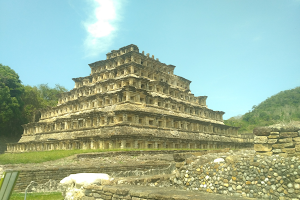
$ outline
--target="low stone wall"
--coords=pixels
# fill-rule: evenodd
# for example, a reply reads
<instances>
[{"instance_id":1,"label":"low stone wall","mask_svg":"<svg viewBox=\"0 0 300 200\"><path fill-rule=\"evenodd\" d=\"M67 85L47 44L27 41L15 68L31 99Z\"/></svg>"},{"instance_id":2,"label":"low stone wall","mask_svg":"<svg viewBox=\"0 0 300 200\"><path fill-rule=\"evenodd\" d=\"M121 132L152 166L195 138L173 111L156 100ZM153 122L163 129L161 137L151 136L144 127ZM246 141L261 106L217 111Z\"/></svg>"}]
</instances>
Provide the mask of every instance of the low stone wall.
<instances>
[{"instance_id":1,"label":"low stone wall","mask_svg":"<svg viewBox=\"0 0 300 200\"><path fill-rule=\"evenodd\" d=\"M89 166L80 168L64 167L60 168L44 169L20 169L16 168L15 170L19 170L20 172L19 177L16 184L14 190L20 192L24 192L27 186L33 181L39 184L44 184L50 180L60 181L71 174L82 173L105 173L110 175L115 173L115 174L119 173L124 175L127 173L121 173L119 172L136 171L143 171L168 168L171 164L155 164L151 165L146 165L122 166L104 167L106 166L97 167Z\"/></svg>"},{"instance_id":2,"label":"low stone wall","mask_svg":"<svg viewBox=\"0 0 300 200\"><path fill-rule=\"evenodd\" d=\"M27 186L28 186L32 180L38 184L45 184L50 180L59 181L71 174L82 173L105 173L110 175L114 177L127 176L137 176L151 174L153 175L162 173L166 174L170 174L173 168L168 169L171 165L168 163L163 164L139 165L128 165L107 167L103 166L85 166L80 168L70 167L58 167L52 168L46 167L42 169L31 169L19 167L11 167L10 169L21 171L17 182L15 188L16 191L24 191ZM213 153L226 152L230 149L224 149L222 150L174 150L152 151L133 151L111 152L106 152L85 154L81 154L77 155L77 158L86 158L109 157L114 157L120 155L135 156L143 154L148 155L178 153L191 153L195 152L203 155L209 153Z\"/></svg>"},{"instance_id":3,"label":"low stone wall","mask_svg":"<svg viewBox=\"0 0 300 200\"><path fill-rule=\"evenodd\" d=\"M290 125L284 126L276 125L271 126L255 128L253 132L255 134L254 141L254 149L256 152L256 154L265 155L269 155L277 154L284 157L291 156L300 156L300 126Z\"/></svg>"},{"instance_id":4,"label":"low stone wall","mask_svg":"<svg viewBox=\"0 0 300 200\"><path fill-rule=\"evenodd\" d=\"M163 188L157 188L141 186L118 185L114 186L99 186L91 185L93 186L88 186L84 188L84 196L77 199L84 200L101 200L105 199L120 200L175 200L232 200L246 200L245 198L222 196L224 195L214 195L207 193L194 192L181 190L170 188L167 189Z\"/></svg>"},{"instance_id":5,"label":"low stone wall","mask_svg":"<svg viewBox=\"0 0 300 200\"><path fill-rule=\"evenodd\" d=\"M79 154L78 153L77 158L88 158L107 157L113 157L121 155L132 156L149 155L166 154L187 153L198 152L202 154L203 155L207 153L213 153L224 152L228 152L229 150L229 148L224 148L226 149L210 150L164 150L146 151L117 151L107 152L93 153Z\"/></svg>"}]
</instances>

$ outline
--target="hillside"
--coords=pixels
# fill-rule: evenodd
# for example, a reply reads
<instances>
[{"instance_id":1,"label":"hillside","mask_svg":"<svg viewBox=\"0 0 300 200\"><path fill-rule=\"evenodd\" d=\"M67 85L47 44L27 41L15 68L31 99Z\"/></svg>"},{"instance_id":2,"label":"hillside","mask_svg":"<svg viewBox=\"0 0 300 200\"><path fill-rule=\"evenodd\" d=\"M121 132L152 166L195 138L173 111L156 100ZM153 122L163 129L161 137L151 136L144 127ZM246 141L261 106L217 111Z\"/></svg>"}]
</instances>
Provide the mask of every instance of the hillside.
<instances>
[{"instance_id":1,"label":"hillside","mask_svg":"<svg viewBox=\"0 0 300 200\"><path fill-rule=\"evenodd\" d=\"M225 120L225 124L235 126L241 127L239 133L252 132L253 128L257 126L264 126L278 123L294 121L300 121L300 87L296 87L296 88L289 90L282 91L277 94L270 97L256 106L253 106L251 111L241 116L233 117L227 120Z\"/></svg>"}]
</instances>

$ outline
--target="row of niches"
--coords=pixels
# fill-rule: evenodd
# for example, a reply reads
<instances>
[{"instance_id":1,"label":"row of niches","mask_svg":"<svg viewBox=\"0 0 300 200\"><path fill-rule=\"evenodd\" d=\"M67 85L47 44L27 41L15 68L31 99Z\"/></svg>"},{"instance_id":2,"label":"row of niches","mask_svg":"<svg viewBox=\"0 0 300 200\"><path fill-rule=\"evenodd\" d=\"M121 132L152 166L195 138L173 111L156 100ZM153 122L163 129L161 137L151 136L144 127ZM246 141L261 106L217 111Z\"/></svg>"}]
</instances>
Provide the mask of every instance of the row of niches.
<instances>
[{"instance_id":1,"label":"row of niches","mask_svg":"<svg viewBox=\"0 0 300 200\"><path fill-rule=\"evenodd\" d=\"M214 111L209 109L204 106L194 106L185 102L180 102L173 100L163 98L158 96L154 97L150 96L147 96L141 92L126 91L121 96L118 94L112 94L109 96L105 96L101 98L93 99L80 102L77 102L73 104L63 104L50 110L43 112L40 119L62 116L66 114L77 114L75 113L88 110L92 110L101 108L105 109L105 107L115 105L120 105L127 102L136 104L137 106L141 106L142 109L146 109L147 106L155 107L161 110L165 110L170 112L174 112L205 118L211 119L219 121L223 121L222 117L225 112Z\"/></svg>"},{"instance_id":2,"label":"row of niches","mask_svg":"<svg viewBox=\"0 0 300 200\"><path fill-rule=\"evenodd\" d=\"M107 126L124 125L148 127L157 128L165 128L174 130L175 129L182 131L198 132L205 133L213 133L221 135L236 134L238 129L230 127L219 125L215 125L211 123L196 122L192 122L188 121L184 118L176 117L158 117L148 116L145 114L140 115L132 114L126 114L115 114L114 116L110 116L101 114L90 117L82 118L69 118L61 119L60 122L53 122L43 123L29 124L24 127L24 135L30 135L38 133L53 132L59 131L92 128L103 126Z\"/></svg>"},{"instance_id":3,"label":"row of niches","mask_svg":"<svg viewBox=\"0 0 300 200\"><path fill-rule=\"evenodd\" d=\"M159 71L161 73L169 74L173 74L174 69L173 68L173 67L168 66L161 63L155 63L140 59L134 60L134 57L132 56L123 60L120 58L119 57L118 61L112 61L108 62L108 60L105 65L100 66L96 67L92 67L91 72L92 75L103 72L112 71L118 67L128 63L134 63L144 66L147 70L155 71ZM126 71L131 71L130 69ZM123 69L123 73L125 73L124 71ZM133 69L133 66L129 66L132 67ZM139 67L142 68L141 66Z\"/></svg>"},{"instance_id":4,"label":"row of niches","mask_svg":"<svg viewBox=\"0 0 300 200\"><path fill-rule=\"evenodd\" d=\"M131 66L127 66L129 67L125 67L112 71L110 71L100 72L92 75L92 81L90 82L89 78L85 78L80 82L76 82L75 84L75 88L81 87L85 85L91 85L96 83L100 81L117 78L119 78L130 75L134 75L141 78L145 78L150 80L153 81L159 81L167 83L175 87L179 87L183 89L184 90L188 90L190 82L181 80L179 79L183 79L177 76L173 75L174 76L167 75L152 69L144 69L137 67Z\"/></svg>"},{"instance_id":5,"label":"row of niches","mask_svg":"<svg viewBox=\"0 0 300 200\"><path fill-rule=\"evenodd\" d=\"M58 150L85 149L127 149L131 148L140 149L206 149L229 148L236 149L239 145L239 143L227 142L222 141L218 142L201 140L190 142L192 141L181 139L173 139L171 140L165 139L162 141L158 139L154 138L141 139L137 138L127 138L125 139L121 138L117 140L104 139L98 138L83 138L85 139L67 140L61 140L43 141L31 143L13 143L8 144L7 149L8 152L40 151Z\"/></svg>"},{"instance_id":6,"label":"row of niches","mask_svg":"<svg viewBox=\"0 0 300 200\"><path fill-rule=\"evenodd\" d=\"M138 52L137 46L136 49L132 46L131 47L125 48L124 47L119 50L114 50L110 53L107 53L106 55L106 59L108 59L116 57L132 51L136 51Z\"/></svg>"},{"instance_id":7,"label":"row of niches","mask_svg":"<svg viewBox=\"0 0 300 200\"><path fill-rule=\"evenodd\" d=\"M146 80L142 80L140 79L127 77L126 79L117 80L112 82L108 82L98 83L91 86L79 88L73 90L69 92L63 93L61 98L58 101L58 105L66 103L69 101L75 100L81 97L94 95L99 94L104 94L108 92L118 91L127 86L131 86L137 88L135 89L140 89L145 90L148 92L154 92L159 94L157 95L162 95L174 98L183 101L189 102L193 104L199 104L205 106L206 103L204 98L195 97L193 94L186 91L183 91L177 88L172 87L169 85L158 82L150 82Z\"/></svg>"}]
</instances>

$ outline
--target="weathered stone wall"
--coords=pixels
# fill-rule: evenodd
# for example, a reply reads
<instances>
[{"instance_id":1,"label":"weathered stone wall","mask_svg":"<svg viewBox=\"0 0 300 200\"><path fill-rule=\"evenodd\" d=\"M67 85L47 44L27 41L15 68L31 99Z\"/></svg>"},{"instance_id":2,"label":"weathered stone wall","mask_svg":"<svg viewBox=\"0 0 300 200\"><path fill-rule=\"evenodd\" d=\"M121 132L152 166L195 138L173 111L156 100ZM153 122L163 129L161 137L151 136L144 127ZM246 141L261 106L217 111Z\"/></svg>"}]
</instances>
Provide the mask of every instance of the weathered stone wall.
<instances>
[{"instance_id":1,"label":"weathered stone wall","mask_svg":"<svg viewBox=\"0 0 300 200\"><path fill-rule=\"evenodd\" d=\"M238 197L232 197L221 195L215 195L207 193L203 193L191 191L187 191L170 188L167 189L163 188L157 188L141 186L120 185L108 186L107 185L103 186L97 186L94 185L85 187L83 193L85 195L77 200L101 200L105 199L120 200L176 200L234 200L246 200L246 198Z\"/></svg>"},{"instance_id":2,"label":"weathered stone wall","mask_svg":"<svg viewBox=\"0 0 300 200\"><path fill-rule=\"evenodd\" d=\"M163 164L155 164L133 165L114 166L108 167L102 166L104 165L94 166L87 165L79 168L74 166L66 167L47 167L46 165L44 169L38 168L28 168L8 166L3 166L5 169L0 168L0 176L3 170L12 169L20 171L20 174L16 185L14 190L20 191L24 191L27 186L28 186L32 180L38 184L45 184L50 180L59 181L71 174L82 173L104 173L114 176L112 177L128 176L132 176L137 175L137 176L149 174L156 174L163 173L167 174L171 173L170 168L170 163ZM137 156L143 154L144 156L151 155L163 154L180 153L191 153L196 152L202 155L209 153L224 152L229 151L225 149L226 150L196 150L192 151L188 150L179 150L157 151L137 151L107 152L88 154L81 154L77 155L78 159L90 158L105 157L115 157L121 155L133 156ZM157 172L154 170L158 170Z\"/></svg>"},{"instance_id":3,"label":"weathered stone wall","mask_svg":"<svg viewBox=\"0 0 300 200\"><path fill-rule=\"evenodd\" d=\"M33 181L39 184L43 184L47 182L51 179L52 180L59 181L71 174L82 173L102 173L111 174L119 172L132 171L146 171L150 169L159 169L168 168L170 164L153 164L155 165L147 164L149 165L119 166L108 167L102 166L103 167L84 166L80 168L65 167L45 169L27 169L17 168L13 170L20 170L19 177L15 186L14 190L21 192L25 191L26 187Z\"/></svg>"},{"instance_id":4,"label":"weathered stone wall","mask_svg":"<svg viewBox=\"0 0 300 200\"><path fill-rule=\"evenodd\" d=\"M255 134L254 141L254 149L256 152L256 154L265 155L269 155L277 154L284 157L291 156L300 156L300 125L274 125L272 126L255 128L253 132Z\"/></svg>"}]
</instances>

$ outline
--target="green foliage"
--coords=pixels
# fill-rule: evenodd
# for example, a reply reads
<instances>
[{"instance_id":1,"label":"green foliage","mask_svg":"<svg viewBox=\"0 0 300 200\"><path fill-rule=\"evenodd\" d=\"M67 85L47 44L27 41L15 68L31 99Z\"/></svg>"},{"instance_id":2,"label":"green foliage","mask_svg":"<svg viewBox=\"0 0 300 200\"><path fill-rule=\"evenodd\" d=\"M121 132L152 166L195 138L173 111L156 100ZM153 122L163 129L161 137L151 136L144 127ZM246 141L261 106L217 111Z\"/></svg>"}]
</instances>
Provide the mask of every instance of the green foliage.
<instances>
[{"instance_id":1,"label":"green foliage","mask_svg":"<svg viewBox=\"0 0 300 200\"><path fill-rule=\"evenodd\" d=\"M61 192L54 192L50 193L27 193L27 195L26 199L31 200L62 200L64 199ZM24 200L25 193L17 193L13 192L11 197L10 200Z\"/></svg>"},{"instance_id":2,"label":"green foliage","mask_svg":"<svg viewBox=\"0 0 300 200\"><path fill-rule=\"evenodd\" d=\"M22 135L23 129L21 125L30 122L37 121L40 115L39 110L50 106L51 107L56 106L60 93L68 91L63 86L57 85L52 89L46 84L42 84L37 87L25 86L22 85L17 73L9 67L4 65L0 64L0 136L4 136L17 139Z\"/></svg>"},{"instance_id":3,"label":"green foliage","mask_svg":"<svg viewBox=\"0 0 300 200\"><path fill-rule=\"evenodd\" d=\"M23 114L24 119L25 117L26 123L30 122L35 121L33 117L34 117L39 110L39 109L43 108L44 100L43 100L37 87L25 86L25 91L22 97L23 101L24 101Z\"/></svg>"},{"instance_id":4,"label":"green foliage","mask_svg":"<svg viewBox=\"0 0 300 200\"><path fill-rule=\"evenodd\" d=\"M57 105L58 99L61 93L67 91L67 89L57 84L54 88L50 88L47 84L41 84L36 87L26 86L25 87L25 92L22 98L24 102L23 115L23 116L26 120L26 123L31 122L37 121L39 117L39 110L49 107L52 107Z\"/></svg>"},{"instance_id":5,"label":"green foliage","mask_svg":"<svg viewBox=\"0 0 300 200\"><path fill-rule=\"evenodd\" d=\"M21 115L24 103L21 97L24 92L24 88L20 81L17 73L13 70L7 66L0 64L0 136L7 136L16 137L22 130L21 124L25 123Z\"/></svg>"},{"instance_id":6,"label":"green foliage","mask_svg":"<svg viewBox=\"0 0 300 200\"><path fill-rule=\"evenodd\" d=\"M44 106L50 106L52 107L57 105L57 102L59 97L61 93L66 92L67 92L67 89L62 86L61 87L58 83L54 88L50 88L47 84L40 84L38 87L38 89L40 96L44 101L43 107Z\"/></svg>"},{"instance_id":7,"label":"green foliage","mask_svg":"<svg viewBox=\"0 0 300 200\"><path fill-rule=\"evenodd\" d=\"M257 106L252 106L252 110L237 119L236 117L231 118L225 121L225 125L234 125L240 127L240 133L247 132L252 132L253 128L260 126L265 126L282 122L296 121L300 121L300 87L296 87L296 88L289 90L282 91L272 97L268 98Z\"/></svg>"}]
</instances>

